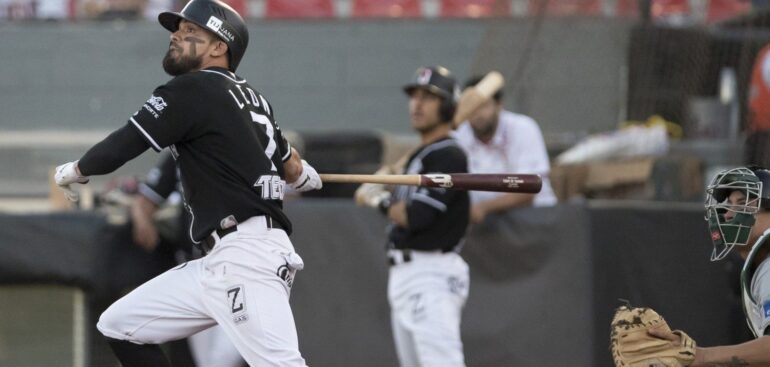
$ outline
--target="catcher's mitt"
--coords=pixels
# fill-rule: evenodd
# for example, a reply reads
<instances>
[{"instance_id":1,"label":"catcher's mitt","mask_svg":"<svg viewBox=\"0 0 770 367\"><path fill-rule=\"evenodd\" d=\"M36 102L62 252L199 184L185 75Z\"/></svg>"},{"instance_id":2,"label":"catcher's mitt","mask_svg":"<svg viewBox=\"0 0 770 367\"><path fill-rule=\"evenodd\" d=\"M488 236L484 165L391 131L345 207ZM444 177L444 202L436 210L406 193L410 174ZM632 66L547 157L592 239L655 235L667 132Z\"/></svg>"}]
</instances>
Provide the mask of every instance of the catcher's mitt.
<instances>
[{"instance_id":1,"label":"catcher's mitt","mask_svg":"<svg viewBox=\"0 0 770 367\"><path fill-rule=\"evenodd\" d=\"M689 366L695 358L695 351L696 345L695 341L682 331L678 330L672 332L680 337L681 345L676 345L668 340L658 338L648 334L648 330L657 329L671 331L663 317L650 308L633 308L626 306L617 307L611 326L610 347L616 367L680 367Z\"/></svg>"}]
</instances>

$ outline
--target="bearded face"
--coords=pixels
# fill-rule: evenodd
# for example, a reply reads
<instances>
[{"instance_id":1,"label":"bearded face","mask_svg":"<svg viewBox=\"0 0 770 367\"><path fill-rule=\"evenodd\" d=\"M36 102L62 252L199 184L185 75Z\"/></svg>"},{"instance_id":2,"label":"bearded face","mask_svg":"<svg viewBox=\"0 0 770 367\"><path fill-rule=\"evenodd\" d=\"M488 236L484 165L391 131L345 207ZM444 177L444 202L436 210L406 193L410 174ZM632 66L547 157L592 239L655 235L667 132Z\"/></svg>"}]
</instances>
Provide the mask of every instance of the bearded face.
<instances>
[{"instance_id":1,"label":"bearded face","mask_svg":"<svg viewBox=\"0 0 770 367\"><path fill-rule=\"evenodd\" d=\"M193 53L184 53L184 51L181 47L177 47L171 42L169 49L163 59L163 68L166 73L172 76L178 76L200 68L202 63L202 56L195 53L195 48L192 48Z\"/></svg>"}]
</instances>

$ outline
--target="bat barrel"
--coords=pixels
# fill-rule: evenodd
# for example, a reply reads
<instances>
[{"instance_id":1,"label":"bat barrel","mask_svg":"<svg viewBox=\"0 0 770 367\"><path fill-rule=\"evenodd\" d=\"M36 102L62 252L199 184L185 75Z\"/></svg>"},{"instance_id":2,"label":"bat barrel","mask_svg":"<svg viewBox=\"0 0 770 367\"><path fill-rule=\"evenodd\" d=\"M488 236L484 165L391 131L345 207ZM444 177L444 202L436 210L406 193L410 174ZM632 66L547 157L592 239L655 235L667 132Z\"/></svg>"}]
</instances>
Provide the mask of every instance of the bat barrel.
<instances>
[{"instance_id":1,"label":"bat barrel","mask_svg":"<svg viewBox=\"0 0 770 367\"><path fill-rule=\"evenodd\" d=\"M539 193L542 188L542 180L540 176L535 174L441 174L437 175L423 175L423 180L422 185L432 187L441 187L464 190L504 192L527 193Z\"/></svg>"}]
</instances>

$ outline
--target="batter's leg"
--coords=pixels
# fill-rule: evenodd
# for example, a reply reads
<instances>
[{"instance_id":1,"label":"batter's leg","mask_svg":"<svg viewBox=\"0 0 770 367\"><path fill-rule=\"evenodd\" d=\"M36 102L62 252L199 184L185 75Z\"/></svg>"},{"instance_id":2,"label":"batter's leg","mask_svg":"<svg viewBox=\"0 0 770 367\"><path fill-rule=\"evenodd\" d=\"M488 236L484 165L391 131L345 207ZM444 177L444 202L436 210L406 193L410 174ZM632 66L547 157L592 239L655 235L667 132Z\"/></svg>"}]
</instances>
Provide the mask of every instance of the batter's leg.
<instances>
[{"instance_id":1,"label":"batter's leg","mask_svg":"<svg viewBox=\"0 0 770 367\"><path fill-rule=\"evenodd\" d=\"M306 367L305 362L299 351L297 332L289 302L290 286L297 271L288 266L288 254L293 254L293 247L284 231L273 231L252 237L239 231L236 235L227 236L205 259L206 276L203 281L205 303L208 309L246 361L252 366L277 367Z\"/></svg>"},{"instance_id":2,"label":"batter's leg","mask_svg":"<svg viewBox=\"0 0 770 367\"><path fill-rule=\"evenodd\" d=\"M184 338L214 325L215 321L208 315L208 311L201 299L202 290L199 281L201 269L200 260L194 260L176 267L156 277L137 288L111 305L108 309L103 312L97 324L98 330L107 337L137 344L159 344Z\"/></svg>"},{"instance_id":3,"label":"batter's leg","mask_svg":"<svg viewBox=\"0 0 770 367\"><path fill-rule=\"evenodd\" d=\"M151 344L145 345L135 344L127 341L107 338L108 343L123 367L170 367L169 362L158 345Z\"/></svg>"},{"instance_id":4,"label":"batter's leg","mask_svg":"<svg viewBox=\"0 0 770 367\"><path fill-rule=\"evenodd\" d=\"M238 351L220 326L215 326L193 335L188 338L189 345L196 365L201 367L208 366L237 367L241 367L246 364Z\"/></svg>"}]
</instances>

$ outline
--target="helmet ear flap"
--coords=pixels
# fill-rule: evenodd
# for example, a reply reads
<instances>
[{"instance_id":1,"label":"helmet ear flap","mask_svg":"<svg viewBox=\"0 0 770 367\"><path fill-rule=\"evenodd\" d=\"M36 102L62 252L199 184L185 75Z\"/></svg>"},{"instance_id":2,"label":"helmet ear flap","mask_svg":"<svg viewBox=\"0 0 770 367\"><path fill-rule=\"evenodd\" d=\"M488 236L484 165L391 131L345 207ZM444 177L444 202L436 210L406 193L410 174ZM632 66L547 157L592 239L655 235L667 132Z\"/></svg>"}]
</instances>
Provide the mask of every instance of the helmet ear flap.
<instances>
[{"instance_id":1,"label":"helmet ear flap","mask_svg":"<svg viewBox=\"0 0 770 367\"><path fill-rule=\"evenodd\" d=\"M456 108L456 103L455 103L447 98L442 98L442 102L440 108L440 116L443 122L451 122L454 116Z\"/></svg>"}]
</instances>

